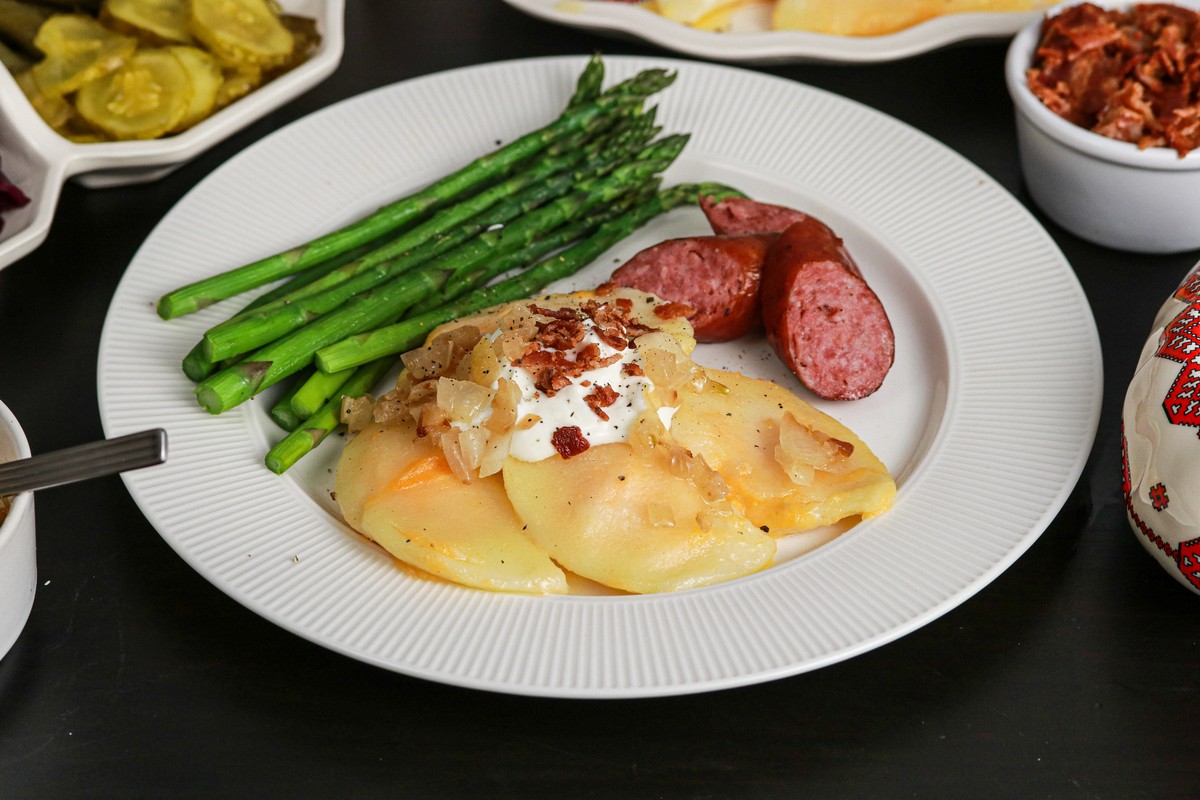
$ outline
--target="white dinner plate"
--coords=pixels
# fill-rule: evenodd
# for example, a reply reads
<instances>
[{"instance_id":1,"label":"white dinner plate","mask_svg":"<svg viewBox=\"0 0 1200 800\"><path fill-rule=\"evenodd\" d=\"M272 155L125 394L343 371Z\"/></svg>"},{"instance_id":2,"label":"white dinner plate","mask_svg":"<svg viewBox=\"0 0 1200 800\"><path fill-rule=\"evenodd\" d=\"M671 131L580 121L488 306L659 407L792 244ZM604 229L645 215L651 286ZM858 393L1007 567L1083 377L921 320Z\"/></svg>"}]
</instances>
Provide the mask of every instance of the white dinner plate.
<instances>
[{"instance_id":1,"label":"white dinner plate","mask_svg":"<svg viewBox=\"0 0 1200 800\"><path fill-rule=\"evenodd\" d=\"M651 66L677 69L678 81L658 98L664 128L694 134L665 183L704 179L729 183L757 198L807 209L837 229L889 311L896 333L896 364L879 392L855 403L817 403L860 433L895 474L900 489L893 509L806 553L813 536L784 540L776 566L722 585L656 596L519 596L478 591L414 575L341 523L328 492L341 443L333 438L282 478L267 471L261 458L280 433L269 420L270 395L213 418L200 409L178 363L203 331L241 305L237 299L167 323L155 316L154 301L176 286L288 247L357 217L554 118L571 92L583 58L532 59L465 68L387 86L322 110L265 138L209 175L164 218L137 253L112 300L101 343L98 374L101 413L109 437L161 424L170 434L169 463L123 476L136 502L167 542L206 579L260 615L314 642L381 667L446 683L521 694L575 697L625 697L689 693L747 684L812 670L880 646L940 616L985 586L1027 549L1055 516L1080 474L1095 433L1101 395L1101 360L1094 320L1070 265L1034 218L986 174L931 138L868 108L797 83L733 68L671 59L607 58L610 81ZM685 207L654 221L556 290L595 286L624 258L662 238L707 232L699 210ZM803 393L760 338L698 348L698 360L776 379Z\"/></svg>"},{"instance_id":2,"label":"white dinner plate","mask_svg":"<svg viewBox=\"0 0 1200 800\"><path fill-rule=\"evenodd\" d=\"M1001 38L1013 35L1042 12L976 12L947 14L887 35L850 37L793 30L769 30L769 16L761 5L739 11L730 30L717 32L692 28L633 4L603 0L505 0L508 4L531 15L555 23L621 37L639 39L679 53L702 58L750 64L805 62L858 63L884 62L909 57L954 43L975 39Z\"/></svg>"}]
</instances>

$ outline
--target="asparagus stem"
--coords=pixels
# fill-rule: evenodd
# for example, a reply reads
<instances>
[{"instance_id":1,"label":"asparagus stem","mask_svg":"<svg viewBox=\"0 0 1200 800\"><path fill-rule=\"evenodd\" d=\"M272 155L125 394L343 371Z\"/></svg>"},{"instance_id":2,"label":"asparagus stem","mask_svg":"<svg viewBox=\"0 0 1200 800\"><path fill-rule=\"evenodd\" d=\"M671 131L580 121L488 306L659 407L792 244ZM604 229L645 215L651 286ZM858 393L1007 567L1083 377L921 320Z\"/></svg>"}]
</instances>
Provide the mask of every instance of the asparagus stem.
<instances>
[{"instance_id":1,"label":"asparagus stem","mask_svg":"<svg viewBox=\"0 0 1200 800\"><path fill-rule=\"evenodd\" d=\"M305 420L317 412L349 379L353 375L354 369L348 369L335 372L324 372L316 369L289 398L292 411L299 420Z\"/></svg>"},{"instance_id":2,"label":"asparagus stem","mask_svg":"<svg viewBox=\"0 0 1200 800\"><path fill-rule=\"evenodd\" d=\"M286 431L293 431L306 417L297 415L292 409L291 398L316 370L311 370L298 376L270 410L269 415L273 422Z\"/></svg>"},{"instance_id":3,"label":"asparagus stem","mask_svg":"<svg viewBox=\"0 0 1200 800\"><path fill-rule=\"evenodd\" d=\"M282 474L315 448L327 436L339 426L343 397L358 397L368 394L396 362L396 358L388 357L363 366L356 370L335 395L295 429L270 449L264 459L267 467L277 474Z\"/></svg>"},{"instance_id":4,"label":"asparagus stem","mask_svg":"<svg viewBox=\"0 0 1200 800\"><path fill-rule=\"evenodd\" d=\"M350 337L320 350L317 355L317 365L321 370L334 371L369 362L377 358L403 353L420 345L426 335L438 325L464 315L505 302L511 302L530 296L554 281L570 276L651 219L701 196L720 198L742 195L736 189L712 183L678 185L661 192L648 202L636 206L619 217L604 223L587 239L515 276L488 287L477 289L441 306L391 325Z\"/></svg>"},{"instance_id":5,"label":"asparagus stem","mask_svg":"<svg viewBox=\"0 0 1200 800\"><path fill-rule=\"evenodd\" d=\"M576 191L533 211L501 230L489 231L431 265L354 296L335 311L328 313L247 356L244 360L205 379L196 388L197 399L205 409L214 414L230 409L310 363L316 351L345 337L388 323L446 283L452 276L477 267L484 259L499 257L520 249L538 236L645 183L672 163L688 140L686 135L673 135L646 146L636 160L621 165L606 176L581 184Z\"/></svg>"},{"instance_id":6,"label":"asparagus stem","mask_svg":"<svg viewBox=\"0 0 1200 800\"><path fill-rule=\"evenodd\" d=\"M638 104L646 97L666 87L674 78L673 74L664 73L636 77L625 84L625 90L600 97L591 103L567 109L553 122L477 159L466 166L423 189L385 206L360 221L283 252L177 289L159 299L158 312L165 320L192 312L218 301L297 272L396 229L426 213L450 203L509 172L513 167L557 141L578 132L599 129L608 124L610 114Z\"/></svg>"},{"instance_id":7,"label":"asparagus stem","mask_svg":"<svg viewBox=\"0 0 1200 800\"><path fill-rule=\"evenodd\" d=\"M260 295L244 307L235 317L239 317L300 289L310 284L329 272L360 257L370 250L371 245L365 245L310 268L276 287ZM182 366L184 372L193 382L199 382L212 373L218 365L216 361L206 356L203 339L195 345L183 359Z\"/></svg>"},{"instance_id":8,"label":"asparagus stem","mask_svg":"<svg viewBox=\"0 0 1200 800\"><path fill-rule=\"evenodd\" d=\"M602 140L564 156L546 160L520 176L515 176L430 220L436 222L445 215L453 218L441 220L436 234L419 243L409 234L403 234L391 243L343 265L312 282L246 314L240 314L206 331L202 343L202 356L210 361L228 359L274 340L341 306L347 299L428 262L493 227L504 224L577 187L578 181L605 173L653 134L653 115L643 115Z\"/></svg>"}]
</instances>

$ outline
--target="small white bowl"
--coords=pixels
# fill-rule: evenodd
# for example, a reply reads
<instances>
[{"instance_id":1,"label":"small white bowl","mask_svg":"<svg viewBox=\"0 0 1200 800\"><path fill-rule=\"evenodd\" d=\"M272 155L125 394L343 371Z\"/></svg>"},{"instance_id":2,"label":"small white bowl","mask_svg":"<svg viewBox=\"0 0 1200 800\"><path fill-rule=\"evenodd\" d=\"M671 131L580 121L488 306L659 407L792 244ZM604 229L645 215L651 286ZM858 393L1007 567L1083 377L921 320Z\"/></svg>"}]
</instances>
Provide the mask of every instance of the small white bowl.
<instances>
[{"instance_id":1,"label":"small white bowl","mask_svg":"<svg viewBox=\"0 0 1200 800\"><path fill-rule=\"evenodd\" d=\"M0 660L9 651L24 627L33 605L36 583L34 492L25 492L15 497L4 521L0 526ZM4 404L0 402L0 462L30 457L30 449L24 433L14 415Z\"/></svg>"},{"instance_id":2,"label":"small white bowl","mask_svg":"<svg viewBox=\"0 0 1200 800\"><path fill-rule=\"evenodd\" d=\"M0 269L35 249L47 236L63 182L74 177L87 187L98 188L150 181L161 177L271 111L287 103L329 76L341 62L344 46L344 0L280 0L285 12L315 18L322 42L308 60L181 134L148 141L74 143L58 135L38 116L8 71L0 67L0 168L32 201L24 207L4 213L0 239Z\"/></svg>"},{"instance_id":3,"label":"small white bowl","mask_svg":"<svg viewBox=\"0 0 1200 800\"><path fill-rule=\"evenodd\" d=\"M1042 19L1033 21L1014 37L1006 56L1006 83L1015 107L1019 154L1025 183L1035 203L1055 222L1082 238L1111 248L1144 253L1172 253L1200 248L1200 149L1180 158L1172 148L1139 149L1136 144L1114 140L1070 123L1049 110L1028 88L1025 74L1039 39ZM1176 5L1200 9L1200 0L1176 0ZM1076 3L1057 5L1046 12L1048 17ZM1122 8L1132 4L1097 2L1107 8Z\"/></svg>"}]
</instances>

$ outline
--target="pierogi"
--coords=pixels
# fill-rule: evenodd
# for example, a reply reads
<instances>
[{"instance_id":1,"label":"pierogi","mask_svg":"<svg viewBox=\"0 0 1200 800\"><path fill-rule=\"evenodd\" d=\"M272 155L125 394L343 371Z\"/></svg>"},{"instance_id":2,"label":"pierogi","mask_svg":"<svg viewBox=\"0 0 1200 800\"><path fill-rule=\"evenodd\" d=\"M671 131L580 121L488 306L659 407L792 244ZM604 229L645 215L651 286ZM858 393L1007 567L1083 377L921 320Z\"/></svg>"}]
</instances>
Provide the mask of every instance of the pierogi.
<instances>
[{"instance_id":1,"label":"pierogi","mask_svg":"<svg viewBox=\"0 0 1200 800\"><path fill-rule=\"evenodd\" d=\"M700 587L754 573L771 565L779 536L882 513L891 505L896 487L886 467L852 431L785 389L767 381L700 367L689 357L695 345L684 309L633 289L603 289L514 303L461 319L433 331L425 347L408 354L396 389L374 400L351 401L344 412L355 434L341 457L336 476L336 500L347 523L402 561L429 573L474 588L540 594L567 592L568 572L623 592L650 593Z\"/></svg>"}]
</instances>

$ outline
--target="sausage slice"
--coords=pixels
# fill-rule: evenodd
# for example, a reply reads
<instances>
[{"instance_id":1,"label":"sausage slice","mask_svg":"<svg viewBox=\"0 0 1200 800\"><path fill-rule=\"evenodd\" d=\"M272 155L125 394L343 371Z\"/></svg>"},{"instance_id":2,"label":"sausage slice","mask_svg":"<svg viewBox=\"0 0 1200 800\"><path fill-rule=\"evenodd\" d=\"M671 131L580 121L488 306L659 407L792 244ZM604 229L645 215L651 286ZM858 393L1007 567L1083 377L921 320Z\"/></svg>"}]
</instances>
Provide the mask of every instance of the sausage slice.
<instances>
[{"instance_id":1,"label":"sausage slice","mask_svg":"<svg viewBox=\"0 0 1200 800\"><path fill-rule=\"evenodd\" d=\"M666 300L684 304L694 310L688 316L699 342L727 341L745 335L759 323L759 288L761 272L768 249L777 237L772 234L693 237L668 240L641 251L614 272L610 280L616 284L654 294Z\"/></svg>"},{"instance_id":2,"label":"sausage slice","mask_svg":"<svg viewBox=\"0 0 1200 800\"><path fill-rule=\"evenodd\" d=\"M819 220L809 217L788 227L770 249L764 264L761 287L762 315L768 340L776 353L810 391L825 399L859 399L879 389L894 360L894 333L882 304L864 280L839 237Z\"/></svg>"},{"instance_id":3,"label":"sausage slice","mask_svg":"<svg viewBox=\"0 0 1200 800\"><path fill-rule=\"evenodd\" d=\"M781 233L791 225L808 217L803 212L783 206L764 203L741 197L732 197L714 202L712 198L700 197L700 206L716 234L732 234Z\"/></svg>"}]
</instances>

